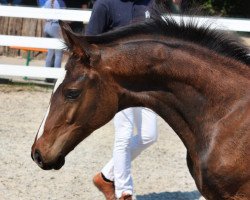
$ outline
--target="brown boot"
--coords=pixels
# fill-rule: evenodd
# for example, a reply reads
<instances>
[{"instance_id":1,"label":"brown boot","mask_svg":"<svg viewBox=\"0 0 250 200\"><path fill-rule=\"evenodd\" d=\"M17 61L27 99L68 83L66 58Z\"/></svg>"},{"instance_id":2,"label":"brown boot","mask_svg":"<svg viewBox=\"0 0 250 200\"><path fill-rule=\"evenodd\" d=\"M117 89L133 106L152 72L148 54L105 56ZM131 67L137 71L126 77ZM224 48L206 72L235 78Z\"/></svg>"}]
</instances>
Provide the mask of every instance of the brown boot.
<instances>
[{"instance_id":1,"label":"brown boot","mask_svg":"<svg viewBox=\"0 0 250 200\"><path fill-rule=\"evenodd\" d=\"M114 182L108 182L104 180L101 173L96 174L93 178L93 182L96 187L103 193L106 199L107 200L116 200L115 195L115 189Z\"/></svg>"},{"instance_id":2,"label":"brown boot","mask_svg":"<svg viewBox=\"0 0 250 200\"><path fill-rule=\"evenodd\" d=\"M121 200L132 200L132 195L130 194L122 194L122 196L118 199Z\"/></svg>"}]
</instances>

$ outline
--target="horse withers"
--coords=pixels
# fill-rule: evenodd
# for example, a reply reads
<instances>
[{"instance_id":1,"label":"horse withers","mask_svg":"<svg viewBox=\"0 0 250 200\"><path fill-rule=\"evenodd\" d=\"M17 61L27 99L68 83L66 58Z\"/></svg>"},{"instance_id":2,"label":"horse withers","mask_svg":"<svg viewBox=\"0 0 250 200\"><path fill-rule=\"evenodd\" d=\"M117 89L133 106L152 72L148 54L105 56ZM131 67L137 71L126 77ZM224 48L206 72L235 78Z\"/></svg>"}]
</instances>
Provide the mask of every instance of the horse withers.
<instances>
[{"instance_id":1,"label":"horse withers","mask_svg":"<svg viewBox=\"0 0 250 200\"><path fill-rule=\"evenodd\" d=\"M211 200L250 200L250 194L250 64L249 51L236 39L232 38L226 34L204 27L199 27L194 24L177 23L169 17L162 18L160 14L145 22L128 26L114 31L95 36L80 36L73 33L67 24L60 22L65 42L70 53L66 68L66 74L62 81L55 87L46 116L39 130L32 147L32 158L43 169L59 169L63 166L66 155L95 130L110 121L116 113L126 108L136 106L149 107L161 116L173 129L183 142L187 150L187 163L198 189L205 198Z\"/></svg>"}]
</instances>

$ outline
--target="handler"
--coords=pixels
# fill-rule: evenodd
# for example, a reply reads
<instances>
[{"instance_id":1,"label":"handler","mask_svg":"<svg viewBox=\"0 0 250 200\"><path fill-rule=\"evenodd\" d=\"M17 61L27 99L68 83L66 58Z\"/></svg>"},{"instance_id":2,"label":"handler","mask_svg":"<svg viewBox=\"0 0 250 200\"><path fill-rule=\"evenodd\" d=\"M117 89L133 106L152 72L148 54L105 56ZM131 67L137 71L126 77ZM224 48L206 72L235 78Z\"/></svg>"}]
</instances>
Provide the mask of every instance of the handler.
<instances>
[{"instance_id":1,"label":"handler","mask_svg":"<svg viewBox=\"0 0 250 200\"><path fill-rule=\"evenodd\" d=\"M115 140L114 144L113 157L95 177L94 175L93 182L97 187L105 196L107 200L115 200L117 198L121 200L132 200L133 190L133 183L131 173L131 161L135 158L145 149L155 142L157 138L157 116L151 109L138 107L136 108L128 108L116 114L114 118L115 134ZM142 20L150 17L149 9L147 8L151 5L151 0L136 0L132 1L126 0L97 0L94 5L89 23L86 30L86 35L97 35L131 23L135 21ZM134 136L134 125L136 125L137 130L137 134Z\"/></svg>"}]
</instances>

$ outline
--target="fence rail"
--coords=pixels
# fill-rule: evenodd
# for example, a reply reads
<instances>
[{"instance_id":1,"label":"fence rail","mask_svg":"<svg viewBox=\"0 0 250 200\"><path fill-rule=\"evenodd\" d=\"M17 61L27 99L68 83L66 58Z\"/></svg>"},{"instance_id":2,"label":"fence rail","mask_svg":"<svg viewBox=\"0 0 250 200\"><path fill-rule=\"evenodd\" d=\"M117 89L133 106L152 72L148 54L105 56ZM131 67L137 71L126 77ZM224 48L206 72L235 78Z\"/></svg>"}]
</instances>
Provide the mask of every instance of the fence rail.
<instances>
[{"instance_id":1,"label":"fence rail","mask_svg":"<svg viewBox=\"0 0 250 200\"><path fill-rule=\"evenodd\" d=\"M42 78L54 78L56 79L65 75L65 70L62 68L52 68L46 67L28 66L12 65L4 64L0 64L0 75L3 76L14 76L12 77L19 76L23 77Z\"/></svg>"},{"instance_id":2,"label":"fence rail","mask_svg":"<svg viewBox=\"0 0 250 200\"><path fill-rule=\"evenodd\" d=\"M0 16L5 17L27 18L44 19L58 19L68 21L76 21L86 23L84 24L88 23L91 14L91 10L82 10L62 9L55 9L41 8L29 7L9 6L0 6Z\"/></svg>"},{"instance_id":3,"label":"fence rail","mask_svg":"<svg viewBox=\"0 0 250 200\"><path fill-rule=\"evenodd\" d=\"M63 40L59 39L49 38L29 37L23 36L16 36L4 35L0 35L0 45L5 46L15 46L26 47L37 48L56 49L63 49L64 47L64 45Z\"/></svg>"},{"instance_id":4,"label":"fence rail","mask_svg":"<svg viewBox=\"0 0 250 200\"><path fill-rule=\"evenodd\" d=\"M34 8L26 7L4 6L0 6L0 16L3 17L28 18L41 19L58 19L68 21L79 21L87 24L89 20L91 14L91 10L79 10L57 9ZM17 46L37 48L60 49L64 47L62 40L47 38L30 37L22 36L4 35L0 35L0 46ZM0 75L5 76L25 76L29 77L52 78L57 78L61 76L62 70L60 69L36 67L28 67L13 65L7 65L2 63L0 66ZM191 18L193 20L198 21L198 24L201 25L207 23L211 24L212 29L213 28L232 31L250 32L250 19L238 19L226 18L204 17L198 17L196 16ZM190 20L190 17L184 15L183 19L185 22ZM179 16L174 15L175 20L177 21L181 20Z\"/></svg>"}]
</instances>

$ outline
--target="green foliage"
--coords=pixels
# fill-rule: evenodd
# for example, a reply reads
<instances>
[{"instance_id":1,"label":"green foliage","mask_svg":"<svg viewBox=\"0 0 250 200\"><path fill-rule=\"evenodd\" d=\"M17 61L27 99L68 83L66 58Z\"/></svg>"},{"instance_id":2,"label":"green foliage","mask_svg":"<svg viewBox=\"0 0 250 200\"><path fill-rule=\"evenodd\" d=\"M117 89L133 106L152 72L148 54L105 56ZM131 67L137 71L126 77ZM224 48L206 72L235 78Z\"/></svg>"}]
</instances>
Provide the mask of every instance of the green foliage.
<instances>
[{"instance_id":1,"label":"green foliage","mask_svg":"<svg viewBox=\"0 0 250 200\"><path fill-rule=\"evenodd\" d=\"M211 15L218 15L234 17L245 17L250 18L250 1L248 0L191 0L192 7L194 6L201 5L203 11L204 11Z\"/></svg>"}]
</instances>

